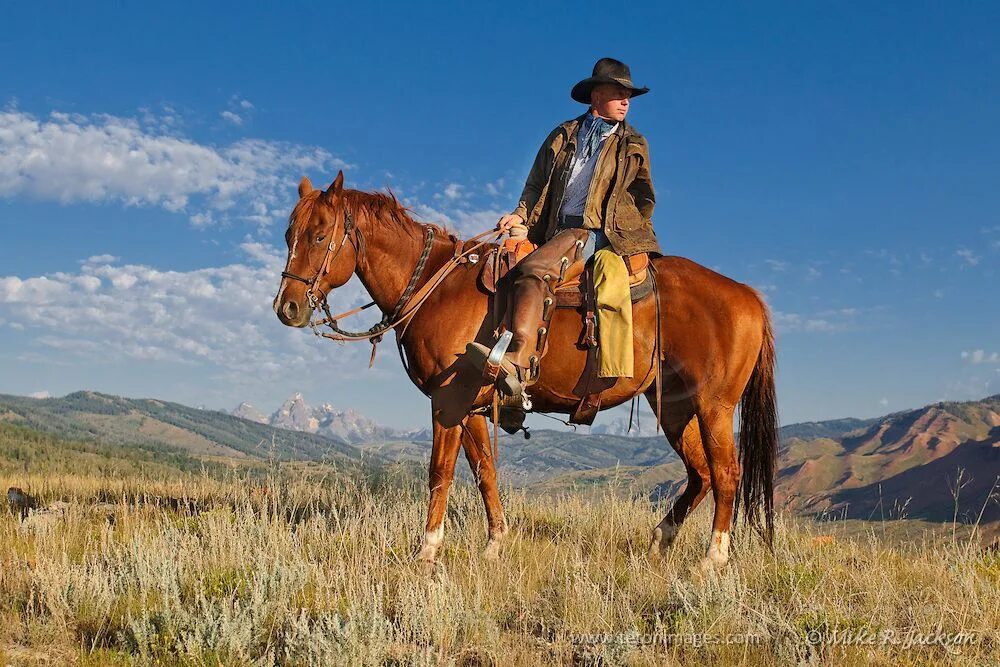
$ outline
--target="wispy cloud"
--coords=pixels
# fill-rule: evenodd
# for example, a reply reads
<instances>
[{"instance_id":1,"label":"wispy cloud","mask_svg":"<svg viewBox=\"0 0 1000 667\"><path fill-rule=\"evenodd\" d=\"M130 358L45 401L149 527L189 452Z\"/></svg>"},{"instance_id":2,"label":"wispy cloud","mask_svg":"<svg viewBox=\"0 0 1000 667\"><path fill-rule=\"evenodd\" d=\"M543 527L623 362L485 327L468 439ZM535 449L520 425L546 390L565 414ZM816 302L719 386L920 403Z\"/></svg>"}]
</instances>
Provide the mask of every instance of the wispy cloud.
<instances>
[{"instance_id":1,"label":"wispy cloud","mask_svg":"<svg viewBox=\"0 0 1000 667\"><path fill-rule=\"evenodd\" d=\"M436 194L435 198L441 198L454 201L463 197L464 186L458 183L446 183L446 185L441 192Z\"/></svg>"},{"instance_id":2,"label":"wispy cloud","mask_svg":"<svg viewBox=\"0 0 1000 667\"><path fill-rule=\"evenodd\" d=\"M406 202L417 218L429 222L442 225L463 237L468 237L482 232L494 226L505 211L489 209L478 210L459 208L455 209L434 207L418 202L410 202Z\"/></svg>"},{"instance_id":3,"label":"wispy cloud","mask_svg":"<svg viewBox=\"0 0 1000 667\"><path fill-rule=\"evenodd\" d=\"M962 351L960 355L962 359L967 361L972 364L1000 364L1000 353L996 352L988 353L982 349L968 351Z\"/></svg>"},{"instance_id":4,"label":"wispy cloud","mask_svg":"<svg viewBox=\"0 0 1000 667\"><path fill-rule=\"evenodd\" d=\"M980 257L974 254L972 250L965 248L960 248L954 254L961 259L963 264L969 266L977 266L980 262Z\"/></svg>"},{"instance_id":5,"label":"wispy cloud","mask_svg":"<svg viewBox=\"0 0 1000 667\"><path fill-rule=\"evenodd\" d=\"M237 114L231 111L225 110L220 113L220 116L225 120L233 124L238 126L243 124L243 118Z\"/></svg>"},{"instance_id":6,"label":"wispy cloud","mask_svg":"<svg viewBox=\"0 0 1000 667\"><path fill-rule=\"evenodd\" d=\"M225 266L185 271L161 271L145 265L122 264L107 255L87 259L77 272L28 277L0 277L0 317L9 328L33 330L33 345L60 351L63 362L75 358L90 362L111 362L133 359L181 364L207 364L226 376L246 378L249 374L260 382L298 372L304 376L313 368L319 342L306 332L285 327L279 323L270 307L286 257L283 251L263 243L249 242L241 246L245 261ZM337 356L337 372L351 374L367 367L367 353L360 346L344 348ZM359 304L364 296L360 285L353 282L331 294L331 307L339 311Z\"/></svg>"},{"instance_id":7,"label":"wispy cloud","mask_svg":"<svg viewBox=\"0 0 1000 667\"><path fill-rule=\"evenodd\" d=\"M491 196L498 196L503 193L505 185L505 178L500 178L494 181L486 183L485 188L484 187L486 193Z\"/></svg>"},{"instance_id":8,"label":"wispy cloud","mask_svg":"<svg viewBox=\"0 0 1000 667\"><path fill-rule=\"evenodd\" d=\"M773 317L777 330L782 333L800 332L815 333L828 333L846 330L856 327L861 310L856 308L842 308L826 310L810 314L778 311L773 311Z\"/></svg>"},{"instance_id":9,"label":"wispy cloud","mask_svg":"<svg viewBox=\"0 0 1000 667\"><path fill-rule=\"evenodd\" d=\"M220 112L220 116L228 122L238 126L244 125L244 122L250 119L255 108L253 104L248 100L242 98L238 95L233 95L228 102L229 109Z\"/></svg>"},{"instance_id":10,"label":"wispy cloud","mask_svg":"<svg viewBox=\"0 0 1000 667\"><path fill-rule=\"evenodd\" d=\"M0 197L27 196L66 203L117 201L129 206L156 206L187 215L195 225L207 225L226 220L244 220L261 226L286 217L294 200L294 184L308 170L328 170L346 165L321 148L257 139L243 139L219 148L166 132L160 118L147 111L138 119L99 114L87 116L54 112L43 120L18 110L0 112Z\"/></svg>"}]
</instances>

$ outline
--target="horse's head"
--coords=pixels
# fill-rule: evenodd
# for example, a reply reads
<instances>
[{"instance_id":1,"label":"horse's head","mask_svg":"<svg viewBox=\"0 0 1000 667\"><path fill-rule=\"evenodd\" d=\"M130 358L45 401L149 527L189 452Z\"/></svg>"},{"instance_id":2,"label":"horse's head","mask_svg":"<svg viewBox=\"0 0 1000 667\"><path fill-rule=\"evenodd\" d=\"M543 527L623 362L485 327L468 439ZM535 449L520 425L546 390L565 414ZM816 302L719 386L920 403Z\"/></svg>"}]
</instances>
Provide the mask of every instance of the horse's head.
<instances>
[{"instance_id":1,"label":"horse's head","mask_svg":"<svg viewBox=\"0 0 1000 667\"><path fill-rule=\"evenodd\" d=\"M285 236L289 254L278 292L273 307L280 321L288 326L301 327L307 326L315 306L324 300L330 291L345 284L354 272L357 260L356 249L352 237L353 221L345 206L343 186L343 172L339 173L327 191L315 190L308 178L303 178L298 189L300 199L293 210Z\"/></svg>"}]
</instances>

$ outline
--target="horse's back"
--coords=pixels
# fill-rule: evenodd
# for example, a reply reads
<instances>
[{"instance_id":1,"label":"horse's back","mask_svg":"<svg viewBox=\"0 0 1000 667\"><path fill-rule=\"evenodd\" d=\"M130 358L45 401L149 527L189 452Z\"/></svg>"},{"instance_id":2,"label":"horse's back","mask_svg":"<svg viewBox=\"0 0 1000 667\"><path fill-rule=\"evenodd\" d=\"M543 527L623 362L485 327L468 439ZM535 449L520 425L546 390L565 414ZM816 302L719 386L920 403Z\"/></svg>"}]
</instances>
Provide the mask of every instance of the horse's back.
<instances>
[{"instance_id":1,"label":"horse's back","mask_svg":"<svg viewBox=\"0 0 1000 667\"><path fill-rule=\"evenodd\" d=\"M660 301L659 327L665 351L682 367L699 379L714 377L726 379L726 386L739 386L740 392L756 361L767 329L767 308L758 292L752 288L684 257L665 256L653 259Z\"/></svg>"},{"instance_id":2,"label":"horse's back","mask_svg":"<svg viewBox=\"0 0 1000 667\"><path fill-rule=\"evenodd\" d=\"M661 286L673 288L681 288L691 290L703 290L720 291L729 298L738 295L758 300L759 296L754 289L712 269L687 258L679 256L662 256L651 259L656 271Z\"/></svg>"}]
</instances>

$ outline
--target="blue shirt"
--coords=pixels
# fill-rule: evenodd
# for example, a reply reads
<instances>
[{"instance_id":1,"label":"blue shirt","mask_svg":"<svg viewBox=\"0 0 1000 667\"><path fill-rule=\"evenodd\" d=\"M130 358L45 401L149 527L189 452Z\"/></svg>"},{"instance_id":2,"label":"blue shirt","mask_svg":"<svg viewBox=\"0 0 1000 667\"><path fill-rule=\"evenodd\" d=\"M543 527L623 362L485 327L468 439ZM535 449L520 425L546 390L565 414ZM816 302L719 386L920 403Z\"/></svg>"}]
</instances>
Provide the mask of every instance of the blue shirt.
<instances>
[{"instance_id":1,"label":"blue shirt","mask_svg":"<svg viewBox=\"0 0 1000 667\"><path fill-rule=\"evenodd\" d=\"M612 124L597 116L590 114L578 126L577 137L577 146L571 162L569 176L560 210L560 217L566 215L583 216L591 182L597 162L605 141L618 127L618 123Z\"/></svg>"}]
</instances>

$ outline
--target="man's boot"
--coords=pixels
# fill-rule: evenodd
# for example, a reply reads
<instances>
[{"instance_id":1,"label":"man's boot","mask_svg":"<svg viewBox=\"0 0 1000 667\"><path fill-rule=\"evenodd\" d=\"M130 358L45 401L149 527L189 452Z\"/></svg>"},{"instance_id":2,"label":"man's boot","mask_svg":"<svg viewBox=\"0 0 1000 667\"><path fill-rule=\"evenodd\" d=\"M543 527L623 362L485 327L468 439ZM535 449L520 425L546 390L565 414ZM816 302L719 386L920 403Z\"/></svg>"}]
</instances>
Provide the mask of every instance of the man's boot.
<instances>
[{"instance_id":1,"label":"man's boot","mask_svg":"<svg viewBox=\"0 0 1000 667\"><path fill-rule=\"evenodd\" d=\"M588 232L580 229L568 229L562 231L529 255L513 269L512 304L509 314L510 329L492 349L478 343L468 343L466 356L477 367L483 369L485 379L495 381L502 392L510 396L523 395L525 387L533 383L538 377L540 361L543 355L549 317L554 307L554 289L564 276L568 265L579 257Z\"/></svg>"}]
</instances>

